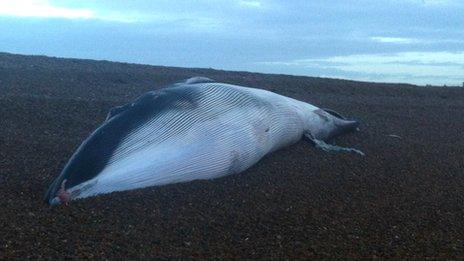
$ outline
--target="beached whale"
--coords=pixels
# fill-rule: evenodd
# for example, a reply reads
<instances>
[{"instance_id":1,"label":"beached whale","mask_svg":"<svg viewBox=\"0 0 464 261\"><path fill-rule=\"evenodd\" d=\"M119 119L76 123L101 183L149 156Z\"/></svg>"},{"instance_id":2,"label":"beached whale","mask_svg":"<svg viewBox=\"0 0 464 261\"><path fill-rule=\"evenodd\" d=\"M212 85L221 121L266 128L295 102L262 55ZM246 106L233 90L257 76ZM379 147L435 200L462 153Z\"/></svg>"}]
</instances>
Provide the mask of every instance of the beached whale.
<instances>
[{"instance_id":1,"label":"beached whale","mask_svg":"<svg viewBox=\"0 0 464 261\"><path fill-rule=\"evenodd\" d=\"M203 77L196 77L169 87L149 92L129 104L111 109L105 122L86 139L72 156L59 176L54 180L45 196L45 201L50 204L66 203L70 200L106 193L201 179L209 179L241 172L253 165L265 155L278 149L296 142L305 136L323 149L346 150L362 153L354 149L342 148L324 143L328 139L355 130L359 124L355 121L346 119L334 111L321 109L308 103L303 102L265 90L220 83Z\"/></svg>"}]
</instances>

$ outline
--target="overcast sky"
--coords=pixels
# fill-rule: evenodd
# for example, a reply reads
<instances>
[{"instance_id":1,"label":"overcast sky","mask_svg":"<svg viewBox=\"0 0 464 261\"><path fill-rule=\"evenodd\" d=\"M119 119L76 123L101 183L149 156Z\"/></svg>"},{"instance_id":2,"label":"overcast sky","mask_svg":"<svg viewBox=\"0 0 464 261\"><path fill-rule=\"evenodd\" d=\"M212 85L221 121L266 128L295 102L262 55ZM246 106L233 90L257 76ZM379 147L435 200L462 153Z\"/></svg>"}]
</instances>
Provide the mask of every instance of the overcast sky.
<instances>
[{"instance_id":1,"label":"overcast sky","mask_svg":"<svg viewBox=\"0 0 464 261\"><path fill-rule=\"evenodd\" d=\"M159 65L187 67L209 67L219 69L279 73L386 82L401 82L421 84L452 85L461 85L464 80L464 0L286 0L201 0L197 1L153 0L82 0L78 1L26 0L0 0L0 51L25 54L41 54L53 56L98 59Z\"/></svg>"}]
</instances>

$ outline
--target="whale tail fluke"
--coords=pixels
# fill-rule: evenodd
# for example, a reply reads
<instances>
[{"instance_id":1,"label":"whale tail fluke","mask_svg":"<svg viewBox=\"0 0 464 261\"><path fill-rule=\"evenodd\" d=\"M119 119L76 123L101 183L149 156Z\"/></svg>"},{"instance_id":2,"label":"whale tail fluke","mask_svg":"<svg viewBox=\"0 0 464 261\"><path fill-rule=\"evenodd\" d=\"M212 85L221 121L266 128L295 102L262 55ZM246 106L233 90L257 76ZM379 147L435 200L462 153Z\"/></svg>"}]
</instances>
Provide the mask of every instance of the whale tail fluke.
<instances>
[{"instance_id":1,"label":"whale tail fluke","mask_svg":"<svg viewBox=\"0 0 464 261\"><path fill-rule=\"evenodd\" d=\"M329 140L335 137L357 130L359 126L359 121L345 118L340 114L332 110L326 109L318 109L312 112L319 116L320 120L319 124L316 124L317 127L313 127L312 133L315 138L322 140Z\"/></svg>"},{"instance_id":2,"label":"whale tail fluke","mask_svg":"<svg viewBox=\"0 0 464 261\"><path fill-rule=\"evenodd\" d=\"M338 129L339 133L336 134L342 134L352 132L358 130L359 130L359 126L360 124L358 120L354 120L338 119L334 119L334 122Z\"/></svg>"},{"instance_id":3,"label":"whale tail fluke","mask_svg":"<svg viewBox=\"0 0 464 261\"><path fill-rule=\"evenodd\" d=\"M352 132L358 130L360 124L358 120L347 119L343 116L337 112L329 109L320 109L313 111L321 118L325 128L315 129L312 133L309 131L304 134L306 138L310 140L317 147L325 151L332 151L336 152L340 151L353 152L364 156L365 154L361 151L357 149L351 148L346 148L326 143L326 141L338 136Z\"/></svg>"}]
</instances>

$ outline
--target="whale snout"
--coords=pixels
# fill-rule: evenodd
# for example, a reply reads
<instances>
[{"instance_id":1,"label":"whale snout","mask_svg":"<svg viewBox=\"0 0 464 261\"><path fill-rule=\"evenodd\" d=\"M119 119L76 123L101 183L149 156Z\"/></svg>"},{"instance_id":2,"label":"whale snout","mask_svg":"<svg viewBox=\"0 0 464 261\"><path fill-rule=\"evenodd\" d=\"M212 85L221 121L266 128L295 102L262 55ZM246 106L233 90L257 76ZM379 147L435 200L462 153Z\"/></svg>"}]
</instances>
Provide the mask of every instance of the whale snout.
<instances>
[{"instance_id":1,"label":"whale snout","mask_svg":"<svg viewBox=\"0 0 464 261\"><path fill-rule=\"evenodd\" d=\"M59 199L58 197L55 197L51 199L46 202L48 204L52 206L61 204L62 203Z\"/></svg>"},{"instance_id":2,"label":"whale snout","mask_svg":"<svg viewBox=\"0 0 464 261\"><path fill-rule=\"evenodd\" d=\"M56 197L58 190L55 185L57 181L56 179L49 187L43 199L43 202L46 204L50 205L54 205L58 204Z\"/></svg>"},{"instance_id":3,"label":"whale snout","mask_svg":"<svg viewBox=\"0 0 464 261\"><path fill-rule=\"evenodd\" d=\"M49 204L50 205L57 205L63 203L68 203L71 198L71 193L67 190L66 189L65 184L66 186L67 179L65 179L60 182L57 180L51 185L44 199L45 203Z\"/></svg>"},{"instance_id":4,"label":"whale snout","mask_svg":"<svg viewBox=\"0 0 464 261\"><path fill-rule=\"evenodd\" d=\"M80 197L84 193L91 189L96 182L92 181L85 182L72 187L66 187L67 179L61 181L57 180L51 185L44 198L44 202L49 205L68 204L68 202L75 199Z\"/></svg>"}]
</instances>

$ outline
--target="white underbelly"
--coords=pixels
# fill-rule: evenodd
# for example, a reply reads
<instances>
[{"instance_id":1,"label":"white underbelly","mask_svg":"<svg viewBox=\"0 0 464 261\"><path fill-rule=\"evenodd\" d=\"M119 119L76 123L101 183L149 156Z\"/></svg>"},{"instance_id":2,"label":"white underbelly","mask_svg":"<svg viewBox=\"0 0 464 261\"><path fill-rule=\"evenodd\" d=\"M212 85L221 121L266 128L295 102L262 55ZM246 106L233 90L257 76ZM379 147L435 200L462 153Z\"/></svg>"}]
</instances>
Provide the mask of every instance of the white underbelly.
<instances>
[{"instance_id":1,"label":"white underbelly","mask_svg":"<svg viewBox=\"0 0 464 261\"><path fill-rule=\"evenodd\" d=\"M110 164L92 181L94 185L79 196L84 197L104 193L182 182L186 182L198 179L210 179L222 176L241 172L252 166L268 153L298 140L302 134L301 124L290 115L284 115L280 110L278 114L267 113L249 113L246 118L234 112L211 121L198 123L187 132L171 138L159 144L155 143L136 150L117 160L112 160Z\"/></svg>"}]
</instances>

